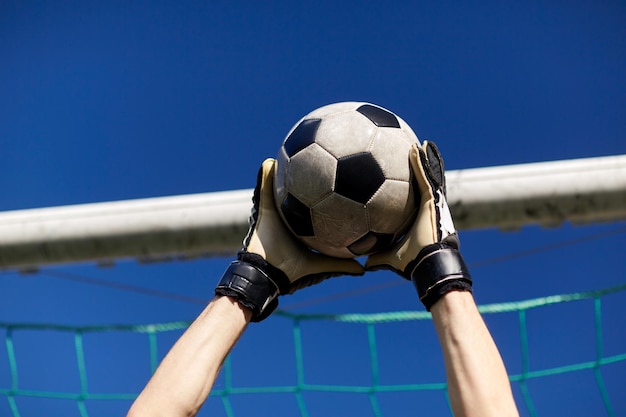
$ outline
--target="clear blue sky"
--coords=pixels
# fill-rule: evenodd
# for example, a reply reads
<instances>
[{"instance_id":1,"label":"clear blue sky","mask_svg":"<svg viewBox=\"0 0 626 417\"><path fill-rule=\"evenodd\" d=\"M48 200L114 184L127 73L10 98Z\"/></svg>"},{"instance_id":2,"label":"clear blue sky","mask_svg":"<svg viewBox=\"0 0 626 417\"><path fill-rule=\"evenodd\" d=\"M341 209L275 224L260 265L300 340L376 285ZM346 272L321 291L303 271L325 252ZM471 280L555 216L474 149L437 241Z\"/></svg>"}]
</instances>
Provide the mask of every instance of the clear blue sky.
<instances>
[{"instance_id":1,"label":"clear blue sky","mask_svg":"<svg viewBox=\"0 0 626 417\"><path fill-rule=\"evenodd\" d=\"M0 6L0 210L8 210L250 188L262 158L274 156L286 132L301 116L326 103L353 100L373 102L395 111L413 127L419 138L438 142L449 170L626 153L626 4L619 1L413 1L292 2L4 1ZM59 278L59 272L208 300L228 258L148 265L123 261L108 269L87 265L47 268L35 275L0 272L0 321L68 324L149 323L193 319L203 306L199 304ZM490 259L621 229L622 223L542 228L531 226L510 232L491 230L462 232L463 252L474 269L476 299L483 304L604 288L626 282L625 232L506 261L478 265ZM387 272L334 280L281 300L281 306L296 312L374 312L422 309L411 286ZM529 314L531 370L595 360L592 303L580 303ZM308 378L317 383L369 383L364 329L328 324L304 329ZM387 383L443 381L441 360L431 323L393 325L380 330L381 379ZM147 379L148 353L144 336L102 334L86 340L89 387L93 392L138 392ZM283 319L274 317L248 331L232 358L237 385L293 384L291 332ZM79 390L71 336L50 332L26 332L15 336L21 389ZM535 380L530 386L539 416L604 415L591 371ZM381 400L386 416L446 415L441 394L401 394ZM624 295L607 297L603 313L606 356L626 352ZM515 316L489 316L488 320L511 372L521 372L518 332ZM361 398L309 395L310 416L370 415ZM294 398L270 400L247 395L234 405L237 415L295 415ZM20 398L21 415L78 415L76 404L70 401ZM622 362L602 368L617 416L626 414L623 392L626 365ZM128 402L89 401L89 415L121 415ZM8 388L9 372L5 347L0 347L0 388ZM224 415L219 403L211 402L202 415ZM8 401L0 397L0 416L9 415ZM173 340L160 340L161 355ZM252 355L263 357L263 365L255 364Z\"/></svg>"}]
</instances>

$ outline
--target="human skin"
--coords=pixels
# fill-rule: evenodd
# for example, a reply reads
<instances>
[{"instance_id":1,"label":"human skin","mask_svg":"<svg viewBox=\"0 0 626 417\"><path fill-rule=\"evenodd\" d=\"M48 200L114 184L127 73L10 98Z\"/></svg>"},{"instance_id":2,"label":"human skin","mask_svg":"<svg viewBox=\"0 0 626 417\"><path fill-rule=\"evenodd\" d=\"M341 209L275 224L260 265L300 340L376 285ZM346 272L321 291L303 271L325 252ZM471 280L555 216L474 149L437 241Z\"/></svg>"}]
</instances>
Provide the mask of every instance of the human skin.
<instances>
[{"instance_id":1,"label":"human skin","mask_svg":"<svg viewBox=\"0 0 626 417\"><path fill-rule=\"evenodd\" d=\"M148 416L152 417L163 416L171 417L196 415L208 396L226 357L244 331L252 316L252 312L242 306L230 297L216 297L206 307L175 344L165 357L148 383L133 404L127 415L129 417Z\"/></svg>"},{"instance_id":2,"label":"human skin","mask_svg":"<svg viewBox=\"0 0 626 417\"><path fill-rule=\"evenodd\" d=\"M171 349L129 411L127 417L153 416L195 416L207 398L218 375L224 360L250 322L252 312L229 297L217 297L212 300ZM451 406L455 417L499 417L518 416L506 370L500 354L494 341L477 308L471 292L452 291L444 295L431 309L433 320L443 352Z\"/></svg>"},{"instance_id":3,"label":"human skin","mask_svg":"<svg viewBox=\"0 0 626 417\"><path fill-rule=\"evenodd\" d=\"M482 417L495 416L502 417L519 416L513 397L510 384L502 358L494 341L478 310L471 292L452 291L443 296L431 309L433 320L443 352L451 406L455 417L469 417L478 416Z\"/></svg>"}]
</instances>

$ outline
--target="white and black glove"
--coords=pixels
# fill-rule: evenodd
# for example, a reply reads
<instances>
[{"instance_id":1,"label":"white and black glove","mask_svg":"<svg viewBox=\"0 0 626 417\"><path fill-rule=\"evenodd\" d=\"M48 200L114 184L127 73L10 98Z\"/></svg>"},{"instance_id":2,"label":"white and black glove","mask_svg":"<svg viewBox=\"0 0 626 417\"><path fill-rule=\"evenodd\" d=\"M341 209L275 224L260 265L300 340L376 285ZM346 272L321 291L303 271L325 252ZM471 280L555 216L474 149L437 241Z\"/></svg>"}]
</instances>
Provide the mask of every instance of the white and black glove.
<instances>
[{"instance_id":1,"label":"white and black glove","mask_svg":"<svg viewBox=\"0 0 626 417\"><path fill-rule=\"evenodd\" d=\"M314 252L294 237L284 224L276 208L273 193L273 184L276 161L272 159L266 159L260 168L253 198L253 205L250 218L250 227L242 248L237 255L237 260L231 263L219 282L215 290L216 295L220 295L233 297L242 305L252 310L253 314L252 321L257 322L266 318L275 310L278 304L277 295L291 294L297 290L320 282L331 277L346 275L361 275L365 272L363 266L355 260L334 258Z\"/></svg>"},{"instance_id":2,"label":"white and black glove","mask_svg":"<svg viewBox=\"0 0 626 417\"><path fill-rule=\"evenodd\" d=\"M420 200L417 218L403 239L389 249L369 256L366 262L366 270L390 269L395 271L405 278L413 281L420 299L428 311L444 295L450 291L471 291L472 281L468 268L459 251L460 244L447 202L443 160L439 151L434 143L425 141L422 146L414 144L410 154L410 163L419 190Z\"/></svg>"}]
</instances>

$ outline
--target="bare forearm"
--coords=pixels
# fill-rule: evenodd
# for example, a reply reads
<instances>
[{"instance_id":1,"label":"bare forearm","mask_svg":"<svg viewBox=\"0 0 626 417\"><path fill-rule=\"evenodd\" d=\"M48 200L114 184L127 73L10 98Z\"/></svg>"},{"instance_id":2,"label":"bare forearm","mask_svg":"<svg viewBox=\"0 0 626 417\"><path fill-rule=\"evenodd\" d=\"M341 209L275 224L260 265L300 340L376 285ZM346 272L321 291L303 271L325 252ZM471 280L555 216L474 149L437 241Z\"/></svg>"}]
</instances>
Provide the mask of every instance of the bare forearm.
<instances>
[{"instance_id":1,"label":"bare forearm","mask_svg":"<svg viewBox=\"0 0 626 417\"><path fill-rule=\"evenodd\" d=\"M482 416L518 416L506 370L499 352L477 308L470 292L451 292L447 294L432 307L433 320L443 349L451 403L455 417Z\"/></svg>"},{"instance_id":2,"label":"bare forearm","mask_svg":"<svg viewBox=\"0 0 626 417\"><path fill-rule=\"evenodd\" d=\"M244 330L251 317L250 311L241 307L238 303L227 297L219 297L210 302L206 308L175 344L160 365L129 411L128 417L147 416L194 416L208 396L225 358Z\"/></svg>"}]
</instances>

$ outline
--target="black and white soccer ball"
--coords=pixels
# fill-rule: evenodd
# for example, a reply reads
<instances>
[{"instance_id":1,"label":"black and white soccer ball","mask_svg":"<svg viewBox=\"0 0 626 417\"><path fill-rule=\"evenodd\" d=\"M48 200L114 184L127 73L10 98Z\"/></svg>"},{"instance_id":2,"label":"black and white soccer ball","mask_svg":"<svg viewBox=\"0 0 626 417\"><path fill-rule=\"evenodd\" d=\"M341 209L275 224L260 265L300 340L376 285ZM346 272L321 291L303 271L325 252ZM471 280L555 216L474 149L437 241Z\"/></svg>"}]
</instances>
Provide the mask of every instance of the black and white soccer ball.
<instances>
[{"instance_id":1,"label":"black and white soccer ball","mask_svg":"<svg viewBox=\"0 0 626 417\"><path fill-rule=\"evenodd\" d=\"M328 255L345 258L354 258L384 249L401 238L417 213L417 188L414 184L409 159L410 147L419 140L406 122L392 112L374 104L359 102L341 102L318 108L304 117L291 129L279 150L274 188L276 205L284 221L293 234L312 249Z\"/></svg>"}]
</instances>

